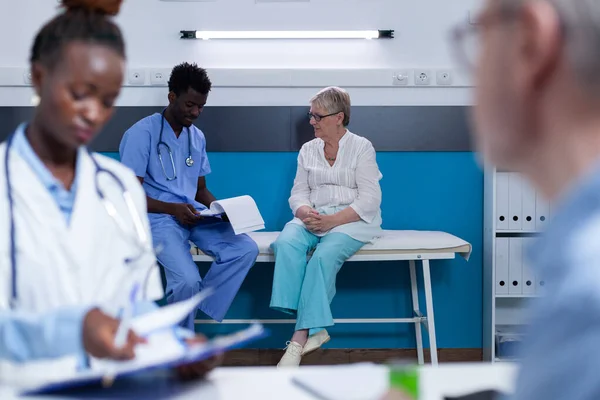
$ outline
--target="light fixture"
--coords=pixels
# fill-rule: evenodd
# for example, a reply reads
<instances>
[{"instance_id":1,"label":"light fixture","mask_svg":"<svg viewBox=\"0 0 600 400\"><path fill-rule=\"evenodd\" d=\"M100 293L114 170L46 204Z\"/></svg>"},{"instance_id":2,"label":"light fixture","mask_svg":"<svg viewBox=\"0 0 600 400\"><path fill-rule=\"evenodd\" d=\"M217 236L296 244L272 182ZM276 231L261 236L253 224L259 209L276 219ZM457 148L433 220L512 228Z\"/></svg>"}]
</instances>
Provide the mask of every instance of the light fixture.
<instances>
[{"instance_id":1,"label":"light fixture","mask_svg":"<svg viewBox=\"0 0 600 400\"><path fill-rule=\"evenodd\" d=\"M201 39L205 40L218 39L392 39L394 36L394 30L367 30L345 31L204 31L199 30L195 31L181 31L181 39Z\"/></svg>"}]
</instances>

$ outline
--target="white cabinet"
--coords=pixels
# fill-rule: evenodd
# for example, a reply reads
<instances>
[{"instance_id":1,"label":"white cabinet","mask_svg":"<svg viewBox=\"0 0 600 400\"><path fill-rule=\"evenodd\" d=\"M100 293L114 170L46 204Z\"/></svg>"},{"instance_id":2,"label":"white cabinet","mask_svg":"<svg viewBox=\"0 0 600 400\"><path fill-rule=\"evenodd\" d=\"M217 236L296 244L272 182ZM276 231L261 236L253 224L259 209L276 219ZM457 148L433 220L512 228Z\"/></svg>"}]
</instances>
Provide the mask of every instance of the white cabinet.
<instances>
[{"instance_id":1,"label":"white cabinet","mask_svg":"<svg viewBox=\"0 0 600 400\"><path fill-rule=\"evenodd\" d=\"M484 204L483 313L483 348L484 360L494 362L503 360L502 354L497 354L498 345L503 343L504 338L510 337L512 341L521 334L522 329L527 322L523 314L526 302L539 293L542 277L536 276L535 272L529 268L526 254L526 250L534 237L538 235L546 225L550 211L549 203L534 189L524 177L517 173L490 168L484 172ZM500 346L505 349L511 346Z\"/></svg>"}]
</instances>

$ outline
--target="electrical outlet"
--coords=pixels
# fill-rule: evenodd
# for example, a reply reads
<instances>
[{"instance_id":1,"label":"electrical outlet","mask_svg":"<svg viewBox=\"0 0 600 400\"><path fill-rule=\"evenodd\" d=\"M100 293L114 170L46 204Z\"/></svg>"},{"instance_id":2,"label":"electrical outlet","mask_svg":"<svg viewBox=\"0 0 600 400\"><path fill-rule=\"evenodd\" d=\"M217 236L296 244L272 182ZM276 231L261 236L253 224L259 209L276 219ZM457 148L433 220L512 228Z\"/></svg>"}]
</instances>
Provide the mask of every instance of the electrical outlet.
<instances>
[{"instance_id":1,"label":"electrical outlet","mask_svg":"<svg viewBox=\"0 0 600 400\"><path fill-rule=\"evenodd\" d=\"M145 85L146 81L146 71L142 69L132 69L128 71L128 83L131 85Z\"/></svg>"},{"instance_id":2,"label":"electrical outlet","mask_svg":"<svg viewBox=\"0 0 600 400\"><path fill-rule=\"evenodd\" d=\"M453 80L452 79L452 75L451 71L445 70L438 70L436 73L436 81L437 85L445 86L449 86L452 85Z\"/></svg>"},{"instance_id":3,"label":"electrical outlet","mask_svg":"<svg viewBox=\"0 0 600 400\"><path fill-rule=\"evenodd\" d=\"M401 70L394 73L393 78L392 84L395 86L407 86L409 83L410 71L406 70Z\"/></svg>"},{"instance_id":4,"label":"electrical outlet","mask_svg":"<svg viewBox=\"0 0 600 400\"><path fill-rule=\"evenodd\" d=\"M23 75L24 83L27 85L32 85L32 75L30 70L28 70L23 73Z\"/></svg>"},{"instance_id":5,"label":"electrical outlet","mask_svg":"<svg viewBox=\"0 0 600 400\"><path fill-rule=\"evenodd\" d=\"M150 70L150 82L152 86L166 86L168 82L168 79L170 71L169 70L161 69Z\"/></svg>"},{"instance_id":6,"label":"electrical outlet","mask_svg":"<svg viewBox=\"0 0 600 400\"><path fill-rule=\"evenodd\" d=\"M415 69L414 74L415 85L430 85L431 77L430 79L431 73L431 72L427 70L416 70Z\"/></svg>"}]
</instances>

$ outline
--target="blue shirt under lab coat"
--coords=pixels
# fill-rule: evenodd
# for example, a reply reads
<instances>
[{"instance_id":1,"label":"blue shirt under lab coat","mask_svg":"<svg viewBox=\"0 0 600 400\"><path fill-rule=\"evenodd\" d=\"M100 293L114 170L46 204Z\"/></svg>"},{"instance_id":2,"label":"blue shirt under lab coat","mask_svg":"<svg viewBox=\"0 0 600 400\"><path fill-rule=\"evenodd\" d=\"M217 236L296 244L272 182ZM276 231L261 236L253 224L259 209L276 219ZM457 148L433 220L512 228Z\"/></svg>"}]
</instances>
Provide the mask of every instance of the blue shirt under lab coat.
<instances>
[{"instance_id":1,"label":"blue shirt under lab coat","mask_svg":"<svg viewBox=\"0 0 600 400\"><path fill-rule=\"evenodd\" d=\"M25 135L26 124L21 124L14 133L12 147L26 162L38 177L51 195L67 221L68 224L73 210L79 177L78 172L81 158L79 156L76 162L75 177L70 189L66 189L61 181L56 178L52 174L39 158L32 148Z\"/></svg>"},{"instance_id":2,"label":"blue shirt under lab coat","mask_svg":"<svg viewBox=\"0 0 600 400\"><path fill-rule=\"evenodd\" d=\"M74 307L57 310L47 315L41 315L12 310L0 312L0 358L17 362L24 362L44 358L51 358L84 353L82 341L82 325L85 314L89 311L88 307ZM52 196L68 222L72 213L77 187L78 178L76 173L74 181L70 190L65 189L64 185L54 177L35 153L25 135L26 124L22 124L15 130L12 147L29 165Z\"/></svg>"},{"instance_id":3,"label":"blue shirt under lab coat","mask_svg":"<svg viewBox=\"0 0 600 400\"><path fill-rule=\"evenodd\" d=\"M84 350L82 338L82 332L83 320L89 309L85 307L71 307L58 310L46 315L16 311L6 311L0 312L0 359L16 362L24 362L42 359L53 358L76 354L83 354Z\"/></svg>"},{"instance_id":4,"label":"blue shirt under lab coat","mask_svg":"<svg viewBox=\"0 0 600 400\"><path fill-rule=\"evenodd\" d=\"M548 400L600 400L600 380L598 376L600 369L600 163L588 175L574 186L559 204L544 234L527 251L530 263L536 274L540 274L545 282L543 297L533 301L529 310L527 336L522 345L522 362L515 393L511 400L543 399Z\"/></svg>"},{"instance_id":5,"label":"blue shirt under lab coat","mask_svg":"<svg viewBox=\"0 0 600 400\"><path fill-rule=\"evenodd\" d=\"M207 208L195 200L197 189L198 178L209 174L211 169L206 150L206 141L203 132L193 125L182 130L178 138L168 122L162 117L161 113L156 113L139 121L127 130L122 138L119 150L122 163L132 169L137 176L144 179L143 186L147 194L150 198L169 203L186 203L194 205L196 209L202 210ZM167 146L161 145L160 150L162 158L162 166L158 154L158 144L162 126L163 133L162 140L171 150L175 169L174 172ZM190 153L188 135L191 135L191 155L194 162L192 167L187 166L185 161ZM172 178L175 173L176 179L168 181L167 177ZM150 214L150 220L154 215Z\"/></svg>"}]
</instances>

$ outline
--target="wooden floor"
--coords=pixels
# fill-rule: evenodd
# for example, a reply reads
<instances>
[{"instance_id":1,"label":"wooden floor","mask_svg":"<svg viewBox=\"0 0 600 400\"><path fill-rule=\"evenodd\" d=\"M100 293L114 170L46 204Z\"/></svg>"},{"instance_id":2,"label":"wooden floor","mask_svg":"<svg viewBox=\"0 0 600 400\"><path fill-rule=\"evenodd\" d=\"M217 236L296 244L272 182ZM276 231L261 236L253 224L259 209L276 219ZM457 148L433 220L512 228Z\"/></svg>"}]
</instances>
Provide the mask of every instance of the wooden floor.
<instances>
[{"instance_id":1,"label":"wooden floor","mask_svg":"<svg viewBox=\"0 0 600 400\"><path fill-rule=\"evenodd\" d=\"M411 360L417 360L416 349L324 349L315 352L303 358L302 365L329 365L365 362L383 363L387 361L396 359ZM283 349L244 349L229 352L225 356L223 366L275 366L283 354ZM438 349L438 362L470 362L482 360L482 349ZM425 362L429 363L429 350L425 349Z\"/></svg>"}]
</instances>

